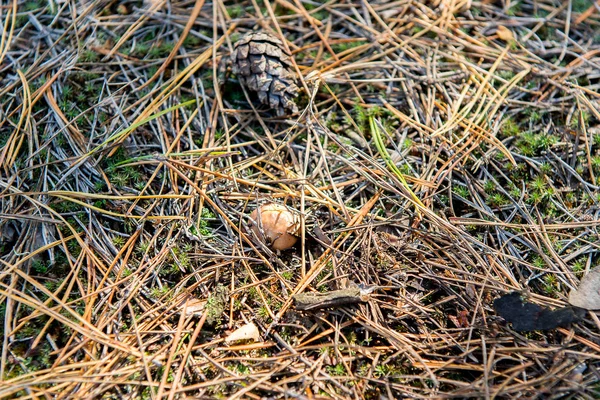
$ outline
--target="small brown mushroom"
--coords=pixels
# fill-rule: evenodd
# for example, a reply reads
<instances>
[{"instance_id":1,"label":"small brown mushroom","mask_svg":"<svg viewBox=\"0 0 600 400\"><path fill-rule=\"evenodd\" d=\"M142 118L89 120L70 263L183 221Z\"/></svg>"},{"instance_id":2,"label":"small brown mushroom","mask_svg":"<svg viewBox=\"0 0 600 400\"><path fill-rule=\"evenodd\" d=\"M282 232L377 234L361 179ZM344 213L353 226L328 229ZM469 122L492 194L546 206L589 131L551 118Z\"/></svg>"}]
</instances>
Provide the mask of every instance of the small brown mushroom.
<instances>
[{"instance_id":1,"label":"small brown mushroom","mask_svg":"<svg viewBox=\"0 0 600 400\"><path fill-rule=\"evenodd\" d=\"M252 212L250 216L251 222L251 229L256 233L258 237L262 238L275 250L285 250L290 248L297 242L300 225L300 221L298 213L289 209L288 207L274 203L268 203L262 205Z\"/></svg>"}]
</instances>

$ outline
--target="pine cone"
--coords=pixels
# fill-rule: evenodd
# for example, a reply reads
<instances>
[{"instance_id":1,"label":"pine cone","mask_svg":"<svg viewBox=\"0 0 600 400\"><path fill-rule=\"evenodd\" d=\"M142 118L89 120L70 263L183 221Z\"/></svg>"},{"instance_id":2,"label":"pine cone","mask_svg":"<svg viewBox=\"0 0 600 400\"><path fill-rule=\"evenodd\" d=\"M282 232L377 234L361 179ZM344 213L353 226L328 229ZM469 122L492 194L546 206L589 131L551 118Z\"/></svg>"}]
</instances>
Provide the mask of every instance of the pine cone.
<instances>
[{"instance_id":1,"label":"pine cone","mask_svg":"<svg viewBox=\"0 0 600 400\"><path fill-rule=\"evenodd\" d=\"M242 84L252 91L257 92L260 102L276 110L278 116L284 115L286 108L294 113L298 111L297 107L293 99L297 96L299 88L296 84L296 75L293 69L290 55L285 49L282 42L274 36L265 32L253 32L240 39L234 46L234 50L231 57L233 64L233 72L237 74Z\"/></svg>"}]
</instances>

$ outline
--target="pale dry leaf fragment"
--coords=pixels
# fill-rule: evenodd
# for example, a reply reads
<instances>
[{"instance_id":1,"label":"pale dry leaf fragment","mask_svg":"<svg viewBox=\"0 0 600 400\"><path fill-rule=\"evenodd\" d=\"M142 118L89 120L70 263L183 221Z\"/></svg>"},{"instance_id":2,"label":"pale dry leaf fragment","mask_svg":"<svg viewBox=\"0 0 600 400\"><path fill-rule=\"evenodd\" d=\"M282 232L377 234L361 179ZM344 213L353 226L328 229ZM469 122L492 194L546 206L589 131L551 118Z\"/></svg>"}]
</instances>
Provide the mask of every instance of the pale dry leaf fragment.
<instances>
[{"instance_id":1,"label":"pale dry leaf fragment","mask_svg":"<svg viewBox=\"0 0 600 400\"><path fill-rule=\"evenodd\" d=\"M260 339L260 333L258 329L254 323L249 323L237 329L228 336L225 340L226 343L229 343L242 340L252 340L255 342Z\"/></svg>"},{"instance_id":2,"label":"pale dry leaf fragment","mask_svg":"<svg viewBox=\"0 0 600 400\"><path fill-rule=\"evenodd\" d=\"M391 8L393 9L384 10L379 13L380 17L385 21L389 20L389 19L394 17L400 14L403 11L399 8Z\"/></svg>"},{"instance_id":3,"label":"pale dry leaf fragment","mask_svg":"<svg viewBox=\"0 0 600 400\"><path fill-rule=\"evenodd\" d=\"M175 301L179 301L177 308L178 313L182 313L185 307L185 315L187 316L192 315L201 316L206 308L207 301L198 299L194 297L186 295L182 295Z\"/></svg>"},{"instance_id":4,"label":"pale dry leaf fragment","mask_svg":"<svg viewBox=\"0 0 600 400\"><path fill-rule=\"evenodd\" d=\"M501 24L497 29L496 33L498 37L499 38L504 41L507 42L514 40L513 32Z\"/></svg>"},{"instance_id":5,"label":"pale dry leaf fragment","mask_svg":"<svg viewBox=\"0 0 600 400\"><path fill-rule=\"evenodd\" d=\"M588 134L592 135L593 136L600 135L600 125L595 125L597 126L589 127L587 130ZM600 102L598 102L598 107L600 107Z\"/></svg>"},{"instance_id":6,"label":"pale dry leaf fragment","mask_svg":"<svg viewBox=\"0 0 600 400\"><path fill-rule=\"evenodd\" d=\"M186 315L201 315L203 312L206 306L207 301L203 300L195 299L191 299L188 303L188 304L186 308Z\"/></svg>"},{"instance_id":7,"label":"pale dry leaf fragment","mask_svg":"<svg viewBox=\"0 0 600 400\"><path fill-rule=\"evenodd\" d=\"M578 288L570 292L568 301L573 306L589 310L600 310L600 268L595 268L582 278Z\"/></svg>"}]
</instances>

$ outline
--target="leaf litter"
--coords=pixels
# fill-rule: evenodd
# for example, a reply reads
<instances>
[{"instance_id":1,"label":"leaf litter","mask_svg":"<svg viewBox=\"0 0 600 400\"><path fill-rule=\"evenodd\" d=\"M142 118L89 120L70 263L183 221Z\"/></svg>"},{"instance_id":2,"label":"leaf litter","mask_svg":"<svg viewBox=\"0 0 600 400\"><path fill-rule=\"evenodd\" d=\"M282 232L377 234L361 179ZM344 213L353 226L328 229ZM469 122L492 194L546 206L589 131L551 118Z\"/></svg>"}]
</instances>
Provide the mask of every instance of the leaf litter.
<instances>
[{"instance_id":1,"label":"leaf litter","mask_svg":"<svg viewBox=\"0 0 600 400\"><path fill-rule=\"evenodd\" d=\"M569 291L598 266L600 144L598 12L592 1L256 1L217 2L10 2L0 9L0 234L1 397L138 398L232 397L265 398L436 398L599 397L599 320L593 312L566 326L517 334L515 328L540 327L540 321L573 319L566 307ZM234 71L223 67L235 44L249 32L267 32L281 42L302 92L281 116L244 91ZM249 214L268 201L299 210L301 231L294 248L278 252L250 236ZM526 324L504 325L495 314L494 301L507 292L526 290L533 307L511 295L508 303L539 316ZM294 308L294 296L320 293L332 305L305 312ZM223 344L229 333L252 322L263 340ZM350 282L376 289L365 299L352 295L339 304L332 298Z\"/></svg>"}]
</instances>

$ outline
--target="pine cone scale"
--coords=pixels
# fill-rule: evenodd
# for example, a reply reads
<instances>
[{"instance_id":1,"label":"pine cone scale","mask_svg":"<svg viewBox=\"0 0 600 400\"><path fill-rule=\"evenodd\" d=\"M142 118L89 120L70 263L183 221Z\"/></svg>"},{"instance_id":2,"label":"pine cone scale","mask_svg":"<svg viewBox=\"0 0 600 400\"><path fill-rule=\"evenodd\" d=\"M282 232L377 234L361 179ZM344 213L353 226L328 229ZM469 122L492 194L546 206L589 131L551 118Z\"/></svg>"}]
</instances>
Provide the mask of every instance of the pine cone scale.
<instances>
[{"instance_id":1,"label":"pine cone scale","mask_svg":"<svg viewBox=\"0 0 600 400\"><path fill-rule=\"evenodd\" d=\"M267 65L266 68L267 72L274 76L280 76L281 74L282 64L278 61L267 57L266 61Z\"/></svg>"},{"instance_id":2,"label":"pine cone scale","mask_svg":"<svg viewBox=\"0 0 600 400\"><path fill-rule=\"evenodd\" d=\"M267 61L264 55L259 55L261 56L251 56L250 58L251 72L257 74L261 74L266 71Z\"/></svg>"},{"instance_id":3,"label":"pine cone scale","mask_svg":"<svg viewBox=\"0 0 600 400\"><path fill-rule=\"evenodd\" d=\"M248 56L249 50L249 46L247 45L242 45L237 48L237 59L240 60L245 60Z\"/></svg>"},{"instance_id":4,"label":"pine cone scale","mask_svg":"<svg viewBox=\"0 0 600 400\"><path fill-rule=\"evenodd\" d=\"M267 43L257 42L251 42L249 45L250 50L249 53L255 55L267 54L266 53Z\"/></svg>"},{"instance_id":5,"label":"pine cone scale","mask_svg":"<svg viewBox=\"0 0 600 400\"><path fill-rule=\"evenodd\" d=\"M238 73L239 73L243 76L247 76L251 75L251 68L249 60L240 60L238 63Z\"/></svg>"}]
</instances>

